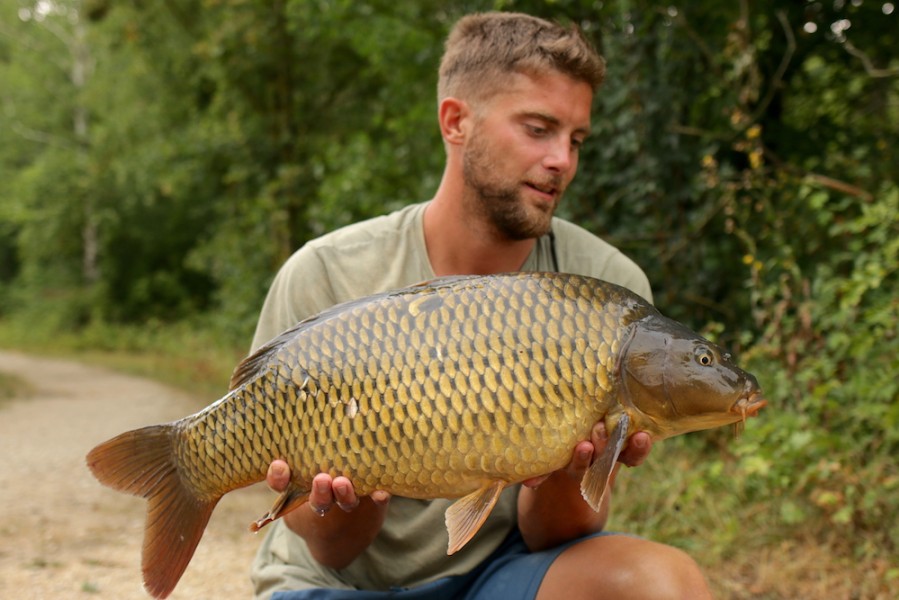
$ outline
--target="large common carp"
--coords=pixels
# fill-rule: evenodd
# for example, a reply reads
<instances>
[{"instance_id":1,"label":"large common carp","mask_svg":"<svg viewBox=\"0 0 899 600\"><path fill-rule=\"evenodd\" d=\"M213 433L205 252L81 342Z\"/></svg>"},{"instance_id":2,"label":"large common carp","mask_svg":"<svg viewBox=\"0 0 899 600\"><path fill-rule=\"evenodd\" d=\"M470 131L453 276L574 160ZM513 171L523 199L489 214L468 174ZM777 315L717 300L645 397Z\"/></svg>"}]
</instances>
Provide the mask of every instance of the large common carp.
<instances>
[{"instance_id":1,"label":"large common carp","mask_svg":"<svg viewBox=\"0 0 899 600\"><path fill-rule=\"evenodd\" d=\"M251 526L254 530L305 502L314 476L320 472L348 476L360 496L379 489L410 498L459 498L446 513L450 554L463 547L482 525L504 487L565 467L578 440L589 439L593 424L603 420L611 437L606 449L587 472L580 486L586 501L598 510L616 457L633 431L648 431L655 441L681 433L743 421L764 406L756 378L733 365L729 355L622 287L583 276L548 273L520 273L489 276L450 277L345 303L300 322L241 363L234 372L230 393L200 412L169 424L152 426L125 433L94 448L87 457L89 467L102 483L149 500L142 560L147 591L160 599L171 593L194 552L216 503L227 492L263 480L271 460L282 457L291 465L292 481L270 512Z\"/></svg>"}]
</instances>

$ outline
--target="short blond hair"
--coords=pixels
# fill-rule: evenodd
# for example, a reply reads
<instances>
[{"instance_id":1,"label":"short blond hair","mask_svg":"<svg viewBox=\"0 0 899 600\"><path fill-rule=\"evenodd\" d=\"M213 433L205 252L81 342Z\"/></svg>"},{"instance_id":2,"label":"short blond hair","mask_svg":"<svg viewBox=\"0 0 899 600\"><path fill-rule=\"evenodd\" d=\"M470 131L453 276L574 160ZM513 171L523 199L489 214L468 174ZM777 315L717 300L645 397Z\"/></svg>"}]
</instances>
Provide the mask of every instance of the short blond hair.
<instances>
[{"instance_id":1,"label":"short blond hair","mask_svg":"<svg viewBox=\"0 0 899 600\"><path fill-rule=\"evenodd\" d=\"M468 15L458 21L447 38L439 72L438 101L450 96L466 99L485 99L501 87L507 76L513 73L538 74L552 69L589 84L595 92L605 76L605 62L576 26L565 27L533 16L519 13L490 12Z\"/></svg>"}]
</instances>

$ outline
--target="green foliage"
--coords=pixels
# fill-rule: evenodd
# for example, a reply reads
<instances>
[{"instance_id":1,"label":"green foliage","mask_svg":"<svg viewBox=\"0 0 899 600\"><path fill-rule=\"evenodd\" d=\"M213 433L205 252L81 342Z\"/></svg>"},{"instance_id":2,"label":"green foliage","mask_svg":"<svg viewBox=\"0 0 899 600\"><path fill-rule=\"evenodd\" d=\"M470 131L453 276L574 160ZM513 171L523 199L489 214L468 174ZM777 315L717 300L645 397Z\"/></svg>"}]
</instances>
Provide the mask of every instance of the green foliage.
<instances>
[{"instance_id":1,"label":"green foliage","mask_svg":"<svg viewBox=\"0 0 899 600\"><path fill-rule=\"evenodd\" d=\"M780 401L756 435L748 436L740 451L745 463L754 463L756 493L770 493L774 490L793 499L781 517L790 524L818 517L851 535L857 530L882 532L884 544L895 552L894 541L899 538L899 529L890 524L899 510L899 470L893 458L899 451L899 385L894 378L899 366L899 304L894 293L899 280L899 188L886 183L875 197L863 202L841 202L824 192L808 193L805 200L816 207L817 223L825 229L833 249L829 261L798 268L797 261L761 260L754 292L755 313L764 332L746 358L768 382L768 395Z\"/></svg>"},{"instance_id":2,"label":"green foliage","mask_svg":"<svg viewBox=\"0 0 899 600\"><path fill-rule=\"evenodd\" d=\"M722 553L739 543L740 522L726 513L740 504L762 505L779 526L844 532L844 539L880 540L855 552L897 554L899 416L897 324L899 69L894 50L895 18L873 2L716 2L475 0L459 3L364 0L189 0L163 3L0 0L0 318L24 328L6 344L76 332L86 345L142 351L156 343L172 353L189 335L155 334L184 322L219 332L207 344L245 349L268 282L284 259L307 240L328 230L429 197L438 184L444 154L435 121L436 72L444 36L458 15L475 10L519 10L579 24L607 58L609 75L597 98L591 137L581 154L580 172L562 204L563 215L608 238L647 268L660 309L740 352L762 382L771 404L734 444L712 435L681 443L704 457L665 486L687 501L719 506L713 520L686 519L669 536L689 544L693 529L715 528ZM646 511L671 513L673 500L657 500ZM665 526L641 513L651 529Z\"/></svg>"},{"instance_id":3,"label":"green foliage","mask_svg":"<svg viewBox=\"0 0 899 600\"><path fill-rule=\"evenodd\" d=\"M855 106L894 106L897 96L896 78L871 78L840 45L845 40L801 33L807 15L765 10L753 3L751 13L732 13L728 36L703 38L705 67L721 76L722 88L711 85L694 97L695 106L671 127L696 140L689 183L696 209L665 196L665 210L688 215L686 224L671 223L675 235L685 235L702 249L666 244L659 254L681 264L666 265L665 271L676 276L678 298L702 298L701 308L680 315L686 320L721 321L723 326L710 328L731 345L744 349L742 358L759 377L771 404L730 451L741 475L733 484L742 503L768 502L781 527L839 531L851 547L853 539L878 539L874 546L855 545L851 551L869 557L885 551L895 556L898 530L891 525L899 511L896 426L899 388L893 379L899 365L896 329L899 305L895 300L899 211L891 143L899 132L894 113L858 111ZM698 462L699 479L708 483L721 475L719 460ZM852 15L852 26L878 29L882 15ZM699 30L690 12L679 15L680 28Z\"/></svg>"},{"instance_id":4,"label":"green foliage","mask_svg":"<svg viewBox=\"0 0 899 600\"><path fill-rule=\"evenodd\" d=\"M226 393L232 370L245 355L247 344L235 345L222 330L201 319L168 323L155 319L136 325L111 324L96 319L76 330L62 326L57 322L47 322L18 320L0 320L0 344L38 355L67 357L133 374L152 378L188 391L197 396L198 402L194 409L198 410ZM26 395L30 390L15 378L0 377L0 398Z\"/></svg>"}]
</instances>

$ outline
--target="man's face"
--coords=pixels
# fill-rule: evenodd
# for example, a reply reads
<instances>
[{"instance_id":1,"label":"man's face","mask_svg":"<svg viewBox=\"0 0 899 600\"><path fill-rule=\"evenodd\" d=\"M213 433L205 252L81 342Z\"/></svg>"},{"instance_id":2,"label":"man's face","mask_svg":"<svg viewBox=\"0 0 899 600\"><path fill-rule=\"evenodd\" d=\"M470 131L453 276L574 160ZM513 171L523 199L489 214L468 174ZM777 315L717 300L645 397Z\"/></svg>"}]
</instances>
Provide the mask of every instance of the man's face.
<instances>
[{"instance_id":1,"label":"man's face","mask_svg":"<svg viewBox=\"0 0 899 600\"><path fill-rule=\"evenodd\" d=\"M476 110L474 124L464 150L463 165L467 205L478 217L485 218L500 234L514 241L542 236L549 231L551 219L564 191L576 173L580 145L589 132L592 91L589 85L557 72L552 72L538 76L515 74L504 89L483 102Z\"/></svg>"}]
</instances>

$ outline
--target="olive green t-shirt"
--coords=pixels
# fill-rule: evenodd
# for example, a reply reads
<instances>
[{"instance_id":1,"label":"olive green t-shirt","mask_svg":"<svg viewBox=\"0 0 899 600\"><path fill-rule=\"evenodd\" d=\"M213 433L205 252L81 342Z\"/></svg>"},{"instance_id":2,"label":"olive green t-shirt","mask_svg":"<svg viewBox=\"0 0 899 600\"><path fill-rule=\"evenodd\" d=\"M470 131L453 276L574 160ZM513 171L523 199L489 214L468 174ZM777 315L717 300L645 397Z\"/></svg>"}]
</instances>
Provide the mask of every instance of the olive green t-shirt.
<instances>
[{"instance_id":1,"label":"olive green t-shirt","mask_svg":"<svg viewBox=\"0 0 899 600\"><path fill-rule=\"evenodd\" d=\"M451 500L426 501L395 497L391 499L383 528L372 544L349 566L338 571L324 567L312 558L303 539L290 531L280 519L271 525L253 564L252 575L257 599L268 599L273 592L321 587L381 590L422 584L445 576L469 572L492 553L515 525L518 486L511 486L503 494L482 528L462 550L449 557L446 553L448 540L443 515ZM307 243L284 264L272 284L262 309L253 343L254 350L303 319L341 302L433 279L435 275L428 260L422 225L426 203L412 205L390 214L348 226ZM616 248L572 223L554 217L551 235L542 236L520 270L570 272L594 277L623 285L651 301L651 289L643 271Z\"/></svg>"}]
</instances>

